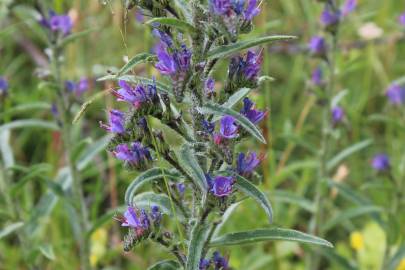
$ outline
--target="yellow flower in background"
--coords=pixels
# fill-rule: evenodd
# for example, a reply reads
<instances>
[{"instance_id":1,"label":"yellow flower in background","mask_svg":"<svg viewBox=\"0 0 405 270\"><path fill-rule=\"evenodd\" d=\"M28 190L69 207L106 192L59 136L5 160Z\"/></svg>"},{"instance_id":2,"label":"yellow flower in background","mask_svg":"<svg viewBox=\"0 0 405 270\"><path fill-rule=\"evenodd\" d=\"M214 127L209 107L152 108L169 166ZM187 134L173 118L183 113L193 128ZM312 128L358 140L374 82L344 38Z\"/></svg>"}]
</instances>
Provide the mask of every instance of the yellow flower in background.
<instances>
[{"instance_id":1,"label":"yellow flower in background","mask_svg":"<svg viewBox=\"0 0 405 270\"><path fill-rule=\"evenodd\" d=\"M359 231L355 231L350 234L350 244L353 249L357 251L362 250L364 246L364 241L363 236Z\"/></svg>"},{"instance_id":2,"label":"yellow flower in background","mask_svg":"<svg viewBox=\"0 0 405 270\"><path fill-rule=\"evenodd\" d=\"M101 228L97 230L91 235L90 243L91 241L90 258L90 262L93 268L94 267L95 267L100 259L105 255L106 251L107 240L108 240L107 234L107 230L103 228Z\"/></svg>"},{"instance_id":3,"label":"yellow flower in background","mask_svg":"<svg viewBox=\"0 0 405 270\"><path fill-rule=\"evenodd\" d=\"M405 258L403 258L398 265L396 269L397 270L405 270Z\"/></svg>"}]
</instances>

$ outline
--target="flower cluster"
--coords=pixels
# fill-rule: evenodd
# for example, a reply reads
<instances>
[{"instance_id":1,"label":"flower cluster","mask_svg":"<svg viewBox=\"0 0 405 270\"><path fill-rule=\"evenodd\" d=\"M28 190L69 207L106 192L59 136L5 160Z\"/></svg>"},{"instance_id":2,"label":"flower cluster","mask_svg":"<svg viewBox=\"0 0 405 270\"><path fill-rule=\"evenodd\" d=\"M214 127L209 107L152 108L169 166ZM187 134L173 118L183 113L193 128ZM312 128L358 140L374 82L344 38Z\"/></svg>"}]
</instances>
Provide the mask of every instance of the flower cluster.
<instances>
[{"instance_id":1,"label":"flower cluster","mask_svg":"<svg viewBox=\"0 0 405 270\"><path fill-rule=\"evenodd\" d=\"M261 51L257 52L249 50L245 56L239 56L232 58L228 71L228 81L233 83L228 89L224 89L228 92L232 92L236 89L243 87L257 87L257 83L258 77L263 59L263 52Z\"/></svg>"},{"instance_id":2,"label":"flower cluster","mask_svg":"<svg viewBox=\"0 0 405 270\"><path fill-rule=\"evenodd\" d=\"M73 23L69 15L67 14L60 14L60 15L51 10L50 10L47 15L42 15L39 21L40 24L54 33L59 33L63 35L64 36L66 36L70 34L73 27Z\"/></svg>"},{"instance_id":3,"label":"flower cluster","mask_svg":"<svg viewBox=\"0 0 405 270\"><path fill-rule=\"evenodd\" d=\"M127 144L118 144L113 152L116 158L123 161L128 165L135 168L140 169L145 167L149 161L152 161L152 157L150 152L148 148L143 146L140 142L136 141L136 142L131 143L129 147Z\"/></svg>"},{"instance_id":4,"label":"flower cluster","mask_svg":"<svg viewBox=\"0 0 405 270\"><path fill-rule=\"evenodd\" d=\"M117 101L123 101L128 103L133 106L137 109L140 109L144 105L150 105L159 103L159 98L157 94L155 81L151 84L146 85L139 84L135 86L131 86L128 82L121 80L120 79L119 84L120 88L113 93L117 97Z\"/></svg>"}]
</instances>

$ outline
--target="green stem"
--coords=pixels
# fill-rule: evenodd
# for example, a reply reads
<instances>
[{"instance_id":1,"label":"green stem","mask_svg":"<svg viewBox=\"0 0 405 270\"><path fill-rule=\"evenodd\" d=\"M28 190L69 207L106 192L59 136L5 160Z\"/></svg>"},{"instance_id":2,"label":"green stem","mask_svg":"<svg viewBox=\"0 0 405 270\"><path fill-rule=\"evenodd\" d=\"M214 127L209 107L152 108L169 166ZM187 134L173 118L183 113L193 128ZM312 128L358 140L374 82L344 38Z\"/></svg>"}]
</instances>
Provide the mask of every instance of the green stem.
<instances>
[{"instance_id":1,"label":"green stem","mask_svg":"<svg viewBox=\"0 0 405 270\"><path fill-rule=\"evenodd\" d=\"M71 135L71 117L69 109L68 111L69 106L65 94L63 81L61 75L61 67L60 58L62 54L62 49L55 44L52 48L52 56L51 61L54 80L57 85L57 105L62 127L61 131L67 165L71 174L73 195L76 211L79 218L78 222L80 230L78 237L78 241L80 256L81 269L86 270L91 268L89 259L90 255L90 250L89 241L86 236L88 221L88 215L82 187L82 185L78 169L75 165L74 159L71 151L74 141Z\"/></svg>"}]
</instances>

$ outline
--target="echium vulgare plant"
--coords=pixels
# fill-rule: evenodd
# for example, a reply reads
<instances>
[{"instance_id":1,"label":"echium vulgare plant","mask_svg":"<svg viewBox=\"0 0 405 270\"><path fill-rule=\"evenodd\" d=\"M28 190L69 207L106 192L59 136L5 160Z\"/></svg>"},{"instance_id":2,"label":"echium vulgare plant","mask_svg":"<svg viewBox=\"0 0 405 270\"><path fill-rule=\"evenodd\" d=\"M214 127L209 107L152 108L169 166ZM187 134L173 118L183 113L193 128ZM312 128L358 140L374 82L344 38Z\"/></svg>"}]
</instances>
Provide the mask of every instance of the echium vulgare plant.
<instances>
[{"instance_id":1,"label":"echium vulgare plant","mask_svg":"<svg viewBox=\"0 0 405 270\"><path fill-rule=\"evenodd\" d=\"M167 248L177 259L159 262L149 269L160 269L165 266L175 269L230 269L228 257L213 248L269 240L285 240L331 246L328 241L293 230L274 228L269 228L219 235L220 228L243 198L251 197L263 208L269 220L272 221L272 209L266 195L255 186L258 182L255 171L263 156L254 152L238 152L238 146L252 137L260 142L266 143L258 125L267 115L266 110L257 109L253 101L246 97L267 76L260 76L263 50L250 49L272 41L293 39L293 36L270 36L240 40L241 35L251 32L254 17L259 14L261 6L256 0L241 0L179 1L157 0L127 1L126 8L139 7L146 16L153 17L145 23L151 26L157 42L152 54L142 53L135 56L117 73L105 76L99 80L116 80L119 86L111 91L119 102L127 103L127 111L111 110L108 123L100 122L101 127L113 134L108 150L128 169L142 171L126 190L125 199L128 208L121 217L116 217L127 230L123 245L125 251L129 251L136 245L148 239ZM147 78L129 73L134 66L143 63L153 63L160 74L159 78ZM228 70L222 83L215 83L213 71L217 63L229 59ZM180 146L167 142L169 129L177 133ZM151 184L153 192L139 192L145 184ZM175 231L165 219L167 215L175 224ZM223 89L216 91L216 85L223 85Z\"/></svg>"}]
</instances>

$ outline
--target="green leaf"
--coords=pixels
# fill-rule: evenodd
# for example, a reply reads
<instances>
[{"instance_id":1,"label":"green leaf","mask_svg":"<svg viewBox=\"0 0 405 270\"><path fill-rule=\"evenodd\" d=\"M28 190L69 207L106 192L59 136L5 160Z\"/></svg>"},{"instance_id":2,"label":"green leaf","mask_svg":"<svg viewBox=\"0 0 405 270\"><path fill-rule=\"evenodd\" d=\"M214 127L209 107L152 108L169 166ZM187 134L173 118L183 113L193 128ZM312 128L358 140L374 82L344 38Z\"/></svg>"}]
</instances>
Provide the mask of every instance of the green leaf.
<instances>
[{"instance_id":1,"label":"green leaf","mask_svg":"<svg viewBox=\"0 0 405 270\"><path fill-rule=\"evenodd\" d=\"M353 154L367 147L372 144L373 141L371 139L367 139L367 140L355 144L350 146L339 153L327 163L327 168L328 170L332 170L334 168L338 165L339 165L341 161Z\"/></svg>"},{"instance_id":2,"label":"green leaf","mask_svg":"<svg viewBox=\"0 0 405 270\"><path fill-rule=\"evenodd\" d=\"M20 105L16 105L8 109L7 110L7 111L0 113L0 117L3 117L4 115L11 116L15 115L19 113L23 113L28 111L37 110L50 110L51 106L50 104L43 102L35 102L33 103L22 104Z\"/></svg>"},{"instance_id":3,"label":"green leaf","mask_svg":"<svg viewBox=\"0 0 405 270\"><path fill-rule=\"evenodd\" d=\"M116 81L121 80L136 84L153 84L154 82L152 79L144 77L132 75L123 75L118 77L115 75L107 75L105 76L100 78L96 81L101 81L112 80ZM171 87L159 81L156 81L156 87L158 91L173 95L173 92Z\"/></svg>"},{"instance_id":4,"label":"green leaf","mask_svg":"<svg viewBox=\"0 0 405 270\"><path fill-rule=\"evenodd\" d=\"M240 204L242 202L238 202L229 206L225 212L222 216L221 218L221 222L219 223L215 229L214 234L213 232L213 237L216 237L220 232L222 228L233 213Z\"/></svg>"},{"instance_id":5,"label":"green leaf","mask_svg":"<svg viewBox=\"0 0 405 270\"><path fill-rule=\"evenodd\" d=\"M178 156L179 162L182 167L190 176L195 185L197 185L204 194L207 191L208 187L205 175L198 162L192 146L186 143L181 146L180 152Z\"/></svg>"},{"instance_id":6,"label":"green leaf","mask_svg":"<svg viewBox=\"0 0 405 270\"><path fill-rule=\"evenodd\" d=\"M0 132L0 150L1 158L3 161L5 168L6 169L11 167L15 164L13 151L10 142L10 137L11 133L10 130L5 130L2 132Z\"/></svg>"},{"instance_id":7,"label":"green leaf","mask_svg":"<svg viewBox=\"0 0 405 270\"><path fill-rule=\"evenodd\" d=\"M141 187L150 182L154 180L164 179L164 176L165 178L174 180L179 179L181 175L165 168L152 168L142 173L135 178L127 188L125 194L125 200L126 204L127 204L132 201L132 198Z\"/></svg>"},{"instance_id":8,"label":"green leaf","mask_svg":"<svg viewBox=\"0 0 405 270\"><path fill-rule=\"evenodd\" d=\"M41 244L39 247L40 252L47 258L50 260L55 260L56 257L55 256L54 251L52 245L48 244Z\"/></svg>"},{"instance_id":9,"label":"green leaf","mask_svg":"<svg viewBox=\"0 0 405 270\"><path fill-rule=\"evenodd\" d=\"M315 207L313 203L309 200L303 197L298 195L291 192L279 190L276 190L270 193L272 197L275 201L283 202L293 204L295 204L308 211L312 213L315 211Z\"/></svg>"},{"instance_id":10,"label":"green leaf","mask_svg":"<svg viewBox=\"0 0 405 270\"><path fill-rule=\"evenodd\" d=\"M106 148L111 138L111 136L110 135L106 135L93 143L93 144L89 145L87 149L80 155L76 164L77 167L80 171L86 168L94 158L95 157L102 151Z\"/></svg>"},{"instance_id":11,"label":"green leaf","mask_svg":"<svg viewBox=\"0 0 405 270\"><path fill-rule=\"evenodd\" d=\"M321 238L304 233L295 230L276 228L271 228L267 229L259 229L255 230L232 233L226 234L216 238L211 241L210 246L212 247L229 246L233 245L252 244L257 242L266 241L279 240L286 241L290 241L308 244L319 245L329 247L334 247L331 243Z\"/></svg>"},{"instance_id":12,"label":"green leaf","mask_svg":"<svg viewBox=\"0 0 405 270\"><path fill-rule=\"evenodd\" d=\"M194 270L199 268L199 265L203 249L208 238L210 226L196 222L191 232L191 238L188 247L188 253L186 266L185 270Z\"/></svg>"},{"instance_id":13,"label":"green leaf","mask_svg":"<svg viewBox=\"0 0 405 270\"><path fill-rule=\"evenodd\" d=\"M321 249L317 249L317 253L318 252L323 256L327 258L332 262L333 262L340 266L339 267L338 269L351 270L355 270L359 268L357 268L351 264L352 263L345 258L336 253L333 249L325 249L319 248Z\"/></svg>"},{"instance_id":14,"label":"green leaf","mask_svg":"<svg viewBox=\"0 0 405 270\"><path fill-rule=\"evenodd\" d=\"M182 31L183 32L187 32L192 34L196 32L196 29L190 24L184 21L180 20L176 18L168 17L161 17L157 18L154 18L144 23L150 25L156 23L173 27L178 29Z\"/></svg>"},{"instance_id":15,"label":"green leaf","mask_svg":"<svg viewBox=\"0 0 405 270\"><path fill-rule=\"evenodd\" d=\"M272 223L273 213L271 205L268 199L264 193L259 190L256 186L249 181L243 177L239 175L236 175L236 179L235 186L238 190L257 201L264 210L266 213L268 217L270 223Z\"/></svg>"},{"instance_id":16,"label":"green leaf","mask_svg":"<svg viewBox=\"0 0 405 270\"><path fill-rule=\"evenodd\" d=\"M174 2L177 8L177 10L181 10L182 14L187 20L187 21L192 22L192 14L189 6L186 0L174 0Z\"/></svg>"},{"instance_id":17,"label":"green leaf","mask_svg":"<svg viewBox=\"0 0 405 270\"><path fill-rule=\"evenodd\" d=\"M0 239L1 239L14 232L21 228L24 224L23 222L16 222L3 227L0 231Z\"/></svg>"},{"instance_id":18,"label":"green leaf","mask_svg":"<svg viewBox=\"0 0 405 270\"><path fill-rule=\"evenodd\" d=\"M252 89L248 88L242 88L240 89L232 95L229 98L222 106L228 108L232 108L246 96L247 96ZM221 117L217 115L217 116L213 118L213 121L218 121L220 118Z\"/></svg>"},{"instance_id":19,"label":"green leaf","mask_svg":"<svg viewBox=\"0 0 405 270\"><path fill-rule=\"evenodd\" d=\"M48 121L41 120L37 119L25 119L21 120L15 120L6 124L0 126L0 133L6 130L21 128L29 128L27 127L34 128L41 128L53 130L58 130L59 128L55 123Z\"/></svg>"},{"instance_id":20,"label":"green leaf","mask_svg":"<svg viewBox=\"0 0 405 270\"><path fill-rule=\"evenodd\" d=\"M88 29L80 32L74 33L73 33L69 35L65 38L62 41L59 46L62 47L66 46L66 45L88 35L89 34L98 30L97 28L93 29Z\"/></svg>"},{"instance_id":21,"label":"green leaf","mask_svg":"<svg viewBox=\"0 0 405 270\"><path fill-rule=\"evenodd\" d=\"M244 116L237 112L229 108L222 106L224 105L212 104L209 103L204 106L200 108L199 109L201 113L208 114L220 115L221 116L225 115L229 115L233 116L240 125L248 132L258 140L266 145L266 141L260 130L248 119Z\"/></svg>"},{"instance_id":22,"label":"green leaf","mask_svg":"<svg viewBox=\"0 0 405 270\"><path fill-rule=\"evenodd\" d=\"M181 269L181 267L177 261L171 260L164 260L159 262L158 262L148 268L148 270L176 270Z\"/></svg>"},{"instance_id":23,"label":"green leaf","mask_svg":"<svg viewBox=\"0 0 405 270\"><path fill-rule=\"evenodd\" d=\"M172 211L170 199L167 195L163 194L156 194L152 192L144 192L144 193L137 194L139 195L133 197L131 202L129 203L131 204L137 206L135 207L144 208L150 208L150 207L155 205L159 207L161 212L170 216L173 217L180 218L178 219L182 221L184 220L184 216L181 211L178 207L175 207L176 214L172 212Z\"/></svg>"},{"instance_id":24,"label":"green leaf","mask_svg":"<svg viewBox=\"0 0 405 270\"><path fill-rule=\"evenodd\" d=\"M354 208L348 209L339 213L338 215L333 218L332 218L325 222L323 226L321 228L322 231L326 232L334 227L339 224L353 218L367 214L381 212L383 209L379 207L373 206L360 206Z\"/></svg>"},{"instance_id":25,"label":"green leaf","mask_svg":"<svg viewBox=\"0 0 405 270\"><path fill-rule=\"evenodd\" d=\"M253 47L263 44L276 41L284 41L291 40L296 38L295 36L277 35L273 36L269 36L243 41L239 41L239 42L227 45L219 46L213 49L208 52L208 59L219 58L223 58L231 55L239 51Z\"/></svg>"},{"instance_id":26,"label":"green leaf","mask_svg":"<svg viewBox=\"0 0 405 270\"><path fill-rule=\"evenodd\" d=\"M41 164L38 166L32 166L28 172L28 173L18 180L18 182L11 187L10 192L11 196L15 196L17 192L18 191L27 183L32 179L37 177L39 178L43 178L44 174L51 171L53 167L49 164Z\"/></svg>"},{"instance_id":27,"label":"green leaf","mask_svg":"<svg viewBox=\"0 0 405 270\"><path fill-rule=\"evenodd\" d=\"M398 265L400 264L401 260L405 258L405 245L401 245L403 246L400 246L394 255L390 260L388 266L388 270L393 270L397 269Z\"/></svg>"},{"instance_id":28,"label":"green leaf","mask_svg":"<svg viewBox=\"0 0 405 270\"><path fill-rule=\"evenodd\" d=\"M156 57L154 54L146 53L142 53L138 54L129 60L128 63L125 64L117 74L116 76L118 77L122 75L127 73L135 67L136 65L149 62L153 62L156 61Z\"/></svg>"}]
</instances>

